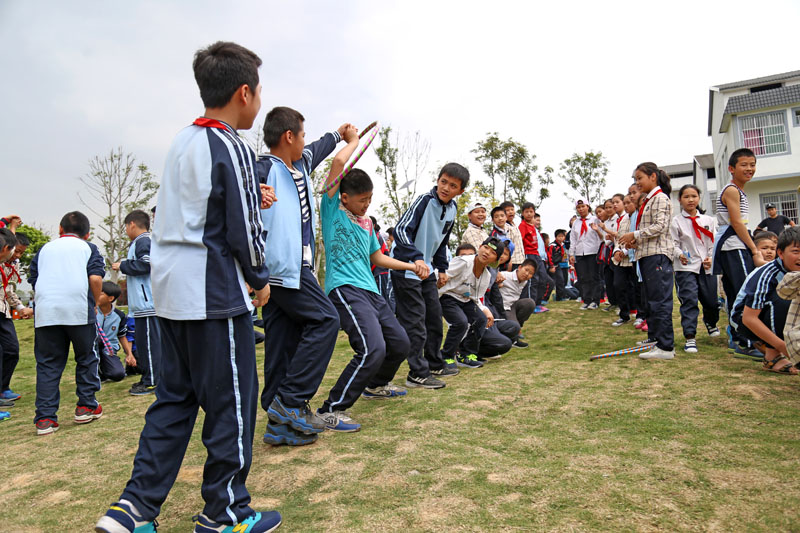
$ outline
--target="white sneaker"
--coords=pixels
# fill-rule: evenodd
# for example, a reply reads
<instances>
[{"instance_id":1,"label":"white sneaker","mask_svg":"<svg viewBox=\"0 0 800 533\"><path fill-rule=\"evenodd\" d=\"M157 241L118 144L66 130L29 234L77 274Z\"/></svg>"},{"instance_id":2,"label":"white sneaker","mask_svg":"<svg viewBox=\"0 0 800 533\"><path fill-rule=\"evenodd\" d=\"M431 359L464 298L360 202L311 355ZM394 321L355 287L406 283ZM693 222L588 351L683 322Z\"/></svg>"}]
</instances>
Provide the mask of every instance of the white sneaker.
<instances>
[{"instance_id":1,"label":"white sneaker","mask_svg":"<svg viewBox=\"0 0 800 533\"><path fill-rule=\"evenodd\" d=\"M674 350L666 351L654 346L651 350L639 354L639 358L644 359L653 359L670 360L674 358L675 354Z\"/></svg>"},{"instance_id":2,"label":"white sneaker","mask_svg":"<svg viewBox=\"0 0 800 533\"><path fill-rule=\"evenodd\" d=\"M578 308L581 310L585 310L589 308L589 304L584 303Z\"/></svg>"},{"instance_id":3,"label":"white sneaker","mask_svg":"<svg viewBox=\"0 0 800 533\"><path fill-rule=\"evenodd\" d=\"M635 327L641 325L643 321L644 320L640 318L636 318L633 323L634 328Z\"/></svg>"},{"instance_id":4,"label":"white sneaker","mask_svg":"<svg viewBox=\"0 0 800 533\"><path fill-rule=\"evenodd\" d=\"M595 310L599 307L597 303L592 302L585 308L588 310Z\"/></svg>"},{"instance_id":5,"label":"white sneaker","mask_svg":"<svg viewBox=\"0 0 800 533\"><path fill-rule=\"evenodd\" d=\"M684 347L684 351L688 353L698 353L697 345L695 339L687 339Z\"/></svg>"}]
</instances>

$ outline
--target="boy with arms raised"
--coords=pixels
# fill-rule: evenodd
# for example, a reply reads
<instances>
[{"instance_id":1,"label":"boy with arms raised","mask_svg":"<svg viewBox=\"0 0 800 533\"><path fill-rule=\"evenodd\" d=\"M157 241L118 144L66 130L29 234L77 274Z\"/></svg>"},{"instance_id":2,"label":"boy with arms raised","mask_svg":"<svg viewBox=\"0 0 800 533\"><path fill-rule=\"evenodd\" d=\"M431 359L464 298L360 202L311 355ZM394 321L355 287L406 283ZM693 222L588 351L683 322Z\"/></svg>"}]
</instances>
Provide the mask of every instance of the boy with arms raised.
<instances>
[{"instance_id":1,"label":"boy with arms raised","mask_svg":"<svg viewBox=\"0 0 800 533\"><path fill-rule=\"evenodd\" d=\"M326 423L327 428L334 431L350 432L359 430L360 426L345 413L370 384L368 398L387 398L405 395L406 391L389 383L397 366L405 359L409 345L408 338L387 303L378 291L370 267L371 263L383 268L412 271L421 278L429 276L427 266L398 261L383 254L371 218L365 215L372 198L373 186L369 176L361 169L352 169L338 185L334 185L323 197L321 203L321 220L326 252L325 291L336 309L343 329L348 335L351 347L357 352L345 368L317 413ZM328 185L337 177L358 145L358 135L355 127L349 125L342 136L348 144L334 157L328 180Z\"/></svg>"},{"instance_id":2,"label":"boy with arms raised","mask_svg":"<svg viewBox=\"0 0 800 533\"><path fill-rule=\"evenodd\" d=\"M104 412L94 396L101 386L98 374L98 359L94 349L96 334L95 304L100 298L103 277L105 273L103 259L95 245L88 242L90 230L89 220L83 213L75 211L66 214L60 221L59 238L44 245L32 260L28 280L35 292L35 325L34 353L36 360L36 412L34 420L38 435L50 435L59 428L57 414L60 397L59 385L68 357L71 342L77 364L75 380L78 399L74 419L77 424L89 423L101 417Z\"/></svg>"},{"instance_id":3,"label":"boy with arms raised","mask_svg":"<svg viewBox=\"0 0 800 533\"><path fill-rule=\"evenodd\" d=\"M272 188L279 199L272 208L261 211L266 232L267 262L270 272L271 298L263 310L264 330L266 335L264 372L265 382L261 395L261 405L267 412L269 420L263 439L268 444L304 445L314 441L327 423L312 412L308 404L322 381L336 342L339 326L338 312L319 285L313 270L315 250L315 204L312 194L311 173L333 150L350 124L345 124L309 145L305 145L304 116L295 110L287 107L277 107L268 112L264 125L264 140L271 153L260 157L257 166L260 183Z\"/></svg>"},{"instance_id":4,"label":"boy with arms raised","mask_svg":"<svg viewBox=\"0 0 800 533\"><path fill-rule=\"evenodd\" d=\"M258 210L262 201L255 170L255 155L236 130L250 128L260 108L259 58L252 52L231 42L218 42L197 52L192 66L205 108L205 115L177 134L168 154L158 198L158 211L152 235L151 272L156 314L161 318L163 350L162 371L156 390L156 399L147 412L131 477L121 497L95 525L98 533L155 532L155 521L177 475L192 432L199 407L204 409L203 441L208 453L201 490L206 507L195 518L194 533L269 532L280 526L281 518L277 512L255 512L249 507L250 497L245 485L251 462L258 396L254 338L247 284L256 291L256 306L269 299L269 273L264 260L264 238ZM265 194L266 205L275 198Z\"/></svg>"},{"instance_id":5,"label":"boy with arms raised","mask_svg":"<svg viewBox=\"0 0 800 533\"><path fill-rule=\"evenodd\" d=\"M433 389L443 388L446 384L430 375L452 375L457 373L457 369L446 368L440 350L443 335L442 314L437 289L446 283L448 265L447 246L456 214L455 197L463 193L469 182L469 170L456 163L448 163L440 170L435 188L420 196L402 216L394 231L395 240L392 254L394 258L404 262L413 262L420 266L425 265L431 273L434 267L438 270L438 280L432 273L426 277L421 277L410 271L402 272L393 271L391 275L397 302L396 316L409 337L410 345L407 357L410 369L406 381L406 386Z\"/></svg>"},{"instance_id":6,"label":"boy with arms raised","mask_svg":"<svg viewBox=\"0 0 800 533\"><path fill-rule=\"evenodd\" d=\"M137 366L142 372L142 379L131 387L130 394L136 396L148 395L154 392L160 375L161 347L160 325L153 303L150 274L150 251L151 245L150 216L142 210L134 210L124 218L126 235L132 240L127 259L110 265L112 269L120 271L127 276L128 311L134 317L137 352Z\"/></svg>"}]
</instances>

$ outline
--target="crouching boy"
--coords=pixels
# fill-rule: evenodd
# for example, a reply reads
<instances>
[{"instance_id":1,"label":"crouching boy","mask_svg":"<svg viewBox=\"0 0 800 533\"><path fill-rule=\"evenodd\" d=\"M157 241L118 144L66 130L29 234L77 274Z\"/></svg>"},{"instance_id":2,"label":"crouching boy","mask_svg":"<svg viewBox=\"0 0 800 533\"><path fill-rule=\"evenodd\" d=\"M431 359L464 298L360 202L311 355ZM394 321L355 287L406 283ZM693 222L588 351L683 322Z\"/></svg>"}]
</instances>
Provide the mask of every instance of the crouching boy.
<instances>
[{"instance_id":1,"label":"crouching boy","mask_svg":"<svg viewBox=\"0 0 800 533\"><path fill-rule=\"evenodd\" d=\"M121 294L121 288L110 280L102 283L102 290L97 303L98 310L96 315L97 337L95 344L95 348L99 356L99 363L98 368L100 380L119 382L126 376L125 369L117 354L122 346L126 355L126 361L133 361L132 347L127 338L127 318L125 314L113 305Z\"/></svg>"}]
</instances>

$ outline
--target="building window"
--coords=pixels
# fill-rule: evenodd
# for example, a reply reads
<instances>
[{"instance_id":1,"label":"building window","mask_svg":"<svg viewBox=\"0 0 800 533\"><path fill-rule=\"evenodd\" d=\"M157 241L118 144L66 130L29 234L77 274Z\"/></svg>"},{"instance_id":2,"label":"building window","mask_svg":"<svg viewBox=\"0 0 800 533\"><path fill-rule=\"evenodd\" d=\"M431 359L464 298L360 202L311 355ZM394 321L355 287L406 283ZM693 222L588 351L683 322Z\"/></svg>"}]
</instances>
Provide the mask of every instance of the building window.
<instances>
[{"instance_id":1,"label":"building window","mask_svg":"<svg viewBox=\"0 0 800 533\"><path fill-rule=\"evenodd\" d=\"M800 107L796 108L792 108L791 112L793 119L793 126L796 127L800 127Z\"/></svg>"},{"instance_id":2,"label":"building window","mask_svg":"<svg viewBox=\"0 0 800 533\"><path fill-rule=\"evenodd\" d=\"M715 180L716 178L716 173L714 168L712 167L707 169L707 179L710 180Z\"/></svg>"},{"instance_id":3,"label":"building window","mask_svg":"<svg viewBox=\"0 0 800 533\"><path fill-rule=\"evenodd\" d=\"M788 152L784 111L740 117L741 146L752 150L757 155L772 155Z\"/></svg>"},{"instance_id":4,"label":"building window","mask_svg":"<svg viewBox=\"0 0 800 533\"><path fill-rule=\"evenodd\" d=\"M760 195L762 209L762 213L766 218L766 204L771 203L775 205L779 215L784 215L797 224L798 222L798 193L793 191L787 192L764 194Z\"/></svg>"}]
</instances>

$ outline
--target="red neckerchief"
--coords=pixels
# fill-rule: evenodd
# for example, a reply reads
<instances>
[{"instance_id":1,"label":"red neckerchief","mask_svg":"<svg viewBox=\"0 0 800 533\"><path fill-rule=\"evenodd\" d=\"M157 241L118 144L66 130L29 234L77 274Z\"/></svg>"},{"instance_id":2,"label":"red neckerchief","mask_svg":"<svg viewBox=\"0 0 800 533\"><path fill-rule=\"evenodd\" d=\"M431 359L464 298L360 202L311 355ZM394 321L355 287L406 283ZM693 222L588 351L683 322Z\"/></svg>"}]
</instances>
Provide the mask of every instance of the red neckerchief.
<instances>
[{"instance_id":1,"label":"red neckerchief","mask_svg":"<svg viewBox=\"0 0 800 533\"><path fill-rule=\"evenodd\" d=\"M13 266L13 262L9 261L10 262L6 262L4 266L10 269L11 271L11 275L8 279L8 280L13 279L13 275L17 277L17 282L21 284L21 277L18 272Z\"/></svg>"},{"instance_id":2,"label":"red neckerchief","mask_svg":"<svg viewBox=\"0 0 800 533\"><path fill-rule=\"evenodd\" d=\"M583 236L586 232L588 229L587 223L585 218L581 218L581 225L580 236Z\"/></svg>"},{"instance_id":3,"label":"red neckerchief","mask_svg":"<svg viewBox=\"0 0 800 533\"><path fill-rule=\"evenodd\" d=\"M684 215L684 217L690 219L696 236L701 243L702 241L702 235L705 235L710 238L712 243L714 242L714 234L709 230L699 225L696 220L699 216L692 216Z\"/></svg>"},{"instance_id":4,"label":"red neckerchief","mask_svg":"<svg viewBox=\"0 0 800 533\"><path fill-rule=\"evenodd\" d=\"M651 195L646 196L641 206L637 215L636 226L638 230L640 222L645 207L649 200L656 196L661 191L661 187L657 187L653 190Z\"/></svg>"},{"instance_id":5,"label":"red neckerchief","mask_svg":"<svg viewBox=\"0 0 800 533\"><path fill-rule=\"evenodd\" d=\"M0 276L2 276L2 285L4 293L8 284L9 280L5 273L5 269L1 268L0 269ZM3 298L5 298L5 295L2 295Z\"/></svg>"},{"instance_id":6,"label":"red neckerchief","mask_svg":"<svg viewBox=\"0 0 800 533\"><path fill-rule=\"evenodd\" d=\"M230 129L225 125L225 124L217 120L204 117L200 117L195 120L192 124L202 127L208 127L226 130Z\"/></svg>"}]
</instances>

